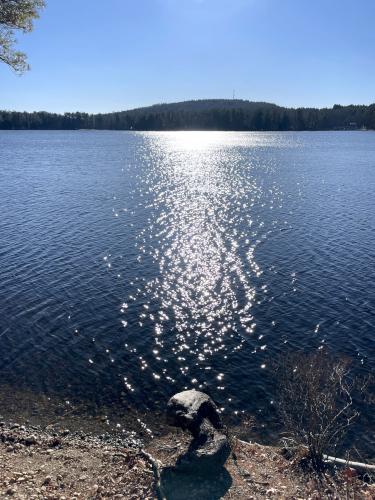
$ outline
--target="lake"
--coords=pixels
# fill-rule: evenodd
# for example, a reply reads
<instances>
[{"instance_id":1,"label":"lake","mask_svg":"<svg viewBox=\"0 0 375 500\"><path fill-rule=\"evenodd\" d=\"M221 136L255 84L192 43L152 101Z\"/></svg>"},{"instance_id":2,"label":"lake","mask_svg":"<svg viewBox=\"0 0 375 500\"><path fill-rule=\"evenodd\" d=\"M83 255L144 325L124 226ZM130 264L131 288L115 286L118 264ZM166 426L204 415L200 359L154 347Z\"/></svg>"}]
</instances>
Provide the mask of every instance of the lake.
<instances>
[{"instance_id":1,"label":"lake","mask_svg":"<svg viewBox=\"0 0 375 500\"><path fill-rule=\"evenodd\" d=\"M0 131L0 370L2 383L68 398L80 398L104 405L130 404L140 409L163 409L169 396L185 388L199 388L210 393L228 416L250 412L267 421L276 399L273 362L286 350L315 350L325 346L334 353L351 357L355 372L367 375L374 367L375 287L375 132L190 132ZM356 437L369 448L368 427L374 424L370 411Z\"/></svg>"}]
</instances>

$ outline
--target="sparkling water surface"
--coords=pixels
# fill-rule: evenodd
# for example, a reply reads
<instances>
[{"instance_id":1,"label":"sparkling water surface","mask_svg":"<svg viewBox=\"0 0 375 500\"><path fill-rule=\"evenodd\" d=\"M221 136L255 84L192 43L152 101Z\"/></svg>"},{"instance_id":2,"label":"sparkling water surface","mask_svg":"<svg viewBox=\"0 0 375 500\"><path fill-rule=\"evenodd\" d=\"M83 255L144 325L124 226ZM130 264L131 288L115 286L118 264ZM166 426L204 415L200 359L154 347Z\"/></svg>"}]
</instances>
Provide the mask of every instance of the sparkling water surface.
<instances>
[{"instance_id":1,"label":"sparkling water surface","mask_svg":"<svg viewBox=\"0 0 375 500\"><path fill-rule=\"evenodd\" d=\"M244 411L267 415L276 396L272 362L288 349L314 350L326 345L333 353L350 356L358 373L371 373L374 363L375 287L375 132L310 132L289 133L189 132L1 131L0 136L0 370L2 383L113 405L124 401L143 409L163 408L170 394L192 386L209 392L228 415Z\"/></svg>"}]
</instances>

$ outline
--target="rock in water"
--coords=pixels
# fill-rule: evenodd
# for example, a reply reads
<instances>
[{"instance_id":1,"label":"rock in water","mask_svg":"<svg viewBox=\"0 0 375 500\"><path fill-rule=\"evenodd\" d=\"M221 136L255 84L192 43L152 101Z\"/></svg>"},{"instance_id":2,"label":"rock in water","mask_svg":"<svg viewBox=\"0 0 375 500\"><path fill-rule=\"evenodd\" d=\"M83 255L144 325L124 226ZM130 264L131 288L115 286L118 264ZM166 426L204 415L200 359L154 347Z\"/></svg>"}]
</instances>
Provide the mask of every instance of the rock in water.
<instances>
[{"instance_id":1,"label":"rock in water","mask_svg":"<svg viewBox=\"0 0 375 500\"><path fill-rule=\"evenodd\" d=\"M230 448L228 440L224 432L220 416L216 405L208 395L202 392L194 390L189 390L178 393L169 400L167 408L167 415L170 424L191 432L193 439L187 452L179 457L177 464L177 469L199 469L199 470L221 466L225 463L230 453Z\"/></svg>"}]
</instances>

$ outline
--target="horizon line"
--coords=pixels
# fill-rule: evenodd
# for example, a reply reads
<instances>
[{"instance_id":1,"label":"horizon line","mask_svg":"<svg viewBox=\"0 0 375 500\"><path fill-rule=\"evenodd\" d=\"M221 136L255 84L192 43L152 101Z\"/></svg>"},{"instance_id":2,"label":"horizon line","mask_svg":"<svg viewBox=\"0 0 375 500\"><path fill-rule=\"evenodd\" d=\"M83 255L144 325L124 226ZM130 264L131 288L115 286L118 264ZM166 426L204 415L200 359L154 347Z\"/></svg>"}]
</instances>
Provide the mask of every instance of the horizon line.
<instances>
[{"instance_id":1,"label":"horizon line","mask_svg":"<svg viewBox=\"0 0 375 500\"><path fill-rule=\"evenodd\" d=\"M288 106L262 100L254 100L239 98L198 98L196 99L189 99L178 101L163 101L141 106L109 111L84 111L76 109L75 111L50 111L46 109L35 109L31 111L23 109L23 110L0 108L0 111L4 112L19 113L40 113L44 112L46 113L62 115L70 113L81 113L91 115L99 115L128 112L166 105L174 105L194 102L215 101L238 102L271 105L280 108L291 110L306 109L327 110L332 109L336 106L344 107L361 106L368 107L375 104L375 100L367 104L363 103L355 103L345 104L335 103L330 106Z\"/></svg>"}]
</instances>

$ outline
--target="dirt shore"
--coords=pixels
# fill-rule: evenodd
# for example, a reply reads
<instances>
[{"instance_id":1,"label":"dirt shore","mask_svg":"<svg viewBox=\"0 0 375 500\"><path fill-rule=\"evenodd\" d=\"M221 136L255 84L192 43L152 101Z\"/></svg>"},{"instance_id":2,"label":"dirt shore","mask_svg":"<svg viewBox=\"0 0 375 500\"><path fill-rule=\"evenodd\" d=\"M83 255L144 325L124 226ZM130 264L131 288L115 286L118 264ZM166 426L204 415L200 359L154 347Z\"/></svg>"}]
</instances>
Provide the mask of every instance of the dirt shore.
<instances>
[{"instance_id":1,"label":"dirt shore","mask_svg":"<svg viewBox=\"0 0 375 500\"><path fill-rule=\"evenodd\" d=\"M253 443L245 445L234 436L241 435L241 428L233 428L228 432L233 452L222 469L214 471L211 477L197 472L191 475L177 473L173 467L179 455L186 451L191 439L188 434L167 426L165 416L160 414L141 414L124 405L116 414L109 408L96 408L55 397L49 397L25 390L19 390L3 385L0 389L0 498L11 498L27 500L47 500L100 499L109 498L130 500L163 498L167 500L215 500L220 498L241 500L262 499L375 499L375 489L353 470L347 467L329 470L320 476L302 469L299 464L300 457L287 458L280 448Z\"/></svg>"},{"instance_id":2,"label":"dirt shore","mask_svg":"<svg viewBox=\"0 0 375 500\"><path fill-rule=\"evenodd\" d=\"M197 499L197 500L278 498L283 499L371 499L375 498L375 489L361 480L353 470L344 469L335 475L328 473L320 478L302 471L293 460L285 458L280 449L256 444L244 444L232 438L233 453L222 470L216 471L213 477L201 476L197 473L192 476L174 473L173 466L179 454L185 450L190 440L188 435L178 431L155 437L144 444L135 432L123 432L121 436L109 432L97 435L89 432L73 431L56 426L47 430L34 425L2 421L0 425L0 498L65 500L113 498L118 499L154 499L161 495L170 500ZM147 454L157 462L161 479L157 481L153 466Z\"/></svg>"},{"instance_id":3,"label":"dirt shore","mask_svg":"<svg viewBox=\"0 0 375 500\"><path fill-rule=\"evenodd\" d=\"M140 441L130 435L122 439L106 434L97 436L76 432L71 433L68 429L55 432L49 432L35 426L27 427L15 423L7 424L3 422L0 425L0 497L11 497L19 499L48 499L101 498L154 499L154 478L151 465L139 455Z\"/></svg>"}]
</instances>

